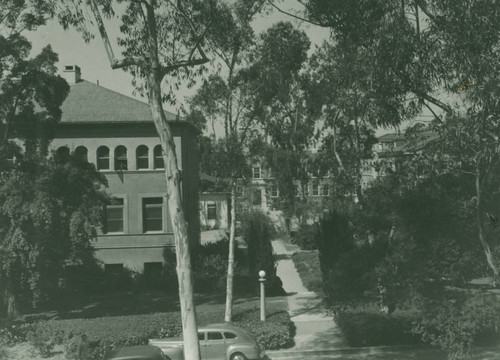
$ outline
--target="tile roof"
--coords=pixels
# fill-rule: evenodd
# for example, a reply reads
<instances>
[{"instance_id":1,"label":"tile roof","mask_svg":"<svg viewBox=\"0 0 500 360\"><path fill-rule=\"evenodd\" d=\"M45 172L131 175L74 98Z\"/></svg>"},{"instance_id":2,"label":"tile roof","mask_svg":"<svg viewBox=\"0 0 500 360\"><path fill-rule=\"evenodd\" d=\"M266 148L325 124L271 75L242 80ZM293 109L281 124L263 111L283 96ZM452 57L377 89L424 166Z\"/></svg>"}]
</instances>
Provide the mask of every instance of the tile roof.
<instances>
[{"instance_id":1,"label":"tile roof","mask_svg":"<svg viewBox=\"0 0 500 360\"><path fill-rule=\"evenodd\" d=\"M148 104L95 84L84 80L70 86L70 92L61 107L62 113L61 123L125 123L152 122ZM173 121L177 119L176 115L169 112L165 111L168 120Z\"/></svg>"}]
</instances>

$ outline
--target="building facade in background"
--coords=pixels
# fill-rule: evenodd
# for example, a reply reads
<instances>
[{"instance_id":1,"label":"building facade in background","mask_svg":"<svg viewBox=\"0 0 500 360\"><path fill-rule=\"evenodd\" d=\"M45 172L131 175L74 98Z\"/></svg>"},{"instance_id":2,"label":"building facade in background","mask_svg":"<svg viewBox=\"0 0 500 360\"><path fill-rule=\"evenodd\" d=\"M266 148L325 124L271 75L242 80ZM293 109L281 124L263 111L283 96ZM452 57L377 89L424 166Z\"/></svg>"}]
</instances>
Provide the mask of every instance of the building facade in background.
<instances>
[{"instance_id":1,"label":"building facade in background","mask_svg":"<svg viewBox=\"0 0 500 360\"><path fill-rule=\"evenodd\" d=\"M71 87L69 95L61 107L62 117L51 145L53 151L71 152L85 158L104 174L108 182L107 192L112 196L111 202L105 209L104 226L94 245L96 256L106 270L117 272L124 268L140 272L160 272L164 263L163 250L175 243L167 205L165 176L161 144L147 104L81 79L79 66L65 66L64 75ZM182 196L190 243L199 244L200 232L198 206L199 169L197 149L198 130L188 122L176 120L176 115L166 113L174 137L179 168L182 172Z\"/></svg>"}]
</instances>

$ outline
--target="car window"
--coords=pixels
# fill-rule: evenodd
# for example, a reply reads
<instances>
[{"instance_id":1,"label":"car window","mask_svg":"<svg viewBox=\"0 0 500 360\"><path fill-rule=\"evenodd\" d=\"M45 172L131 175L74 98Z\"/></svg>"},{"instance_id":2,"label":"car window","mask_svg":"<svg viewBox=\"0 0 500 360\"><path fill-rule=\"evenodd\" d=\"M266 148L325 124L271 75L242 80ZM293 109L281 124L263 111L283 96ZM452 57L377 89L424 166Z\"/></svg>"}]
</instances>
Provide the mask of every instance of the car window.
<instances>
[{"instance_id":1,"label":"car window","mask_svg":"<svg viewBox=\"0 0 500 360\"><path fill-rule=\"evenodd\" d=\"M227 339L235 339L237 337L236 334L229 332L224 332L224 337Z\"/></svg>"},{"instance_id":2,"label":"car window","mask_svg":"<svg viewBox=\"0 0 500 360\"><path fill-rule=\"evenodd\" d=\"M198 332L198 337L199 341L201 341L205 340L205 332Z\"/></svg>"},{"instance_id":3,"label":"car window","mask_svg":"<svg viewBox=\"0 0 500 360\"><path fill-rule=\"evenodd\" d=\"M223 338L222 334L219 332L208 332L208 340L222 340Z\"/></svg>"}]
</instances>

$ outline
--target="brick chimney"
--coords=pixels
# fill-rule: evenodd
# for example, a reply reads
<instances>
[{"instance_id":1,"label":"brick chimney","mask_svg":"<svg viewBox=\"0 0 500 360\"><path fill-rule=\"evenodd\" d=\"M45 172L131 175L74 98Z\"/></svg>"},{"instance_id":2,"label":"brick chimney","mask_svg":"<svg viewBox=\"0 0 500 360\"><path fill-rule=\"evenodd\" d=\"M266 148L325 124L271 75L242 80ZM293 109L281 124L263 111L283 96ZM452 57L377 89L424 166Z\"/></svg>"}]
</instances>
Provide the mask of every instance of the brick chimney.
<instances>
[{"instance_id":1,"label":"brick chimney","mask_svg":"<svg viewBox=\"0 0 500 360\"><path fill-rule=\"evenodd\" d=\"M81 81L81 70L79 66L75 65L66 65L64 68L63 72L63 76L68 83L71 84L75 84Z\"/></svg>"}]
</instances>

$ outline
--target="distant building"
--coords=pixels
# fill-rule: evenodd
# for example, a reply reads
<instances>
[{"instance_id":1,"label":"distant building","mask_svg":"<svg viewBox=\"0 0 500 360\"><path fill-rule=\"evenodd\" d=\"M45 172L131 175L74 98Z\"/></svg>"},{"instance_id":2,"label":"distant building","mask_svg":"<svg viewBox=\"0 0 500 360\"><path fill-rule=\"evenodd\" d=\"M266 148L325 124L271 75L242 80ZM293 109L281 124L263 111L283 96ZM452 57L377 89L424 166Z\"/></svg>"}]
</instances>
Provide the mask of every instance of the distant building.
<instances>
[{"instance_id":1,"label":"distant building","mask_svg":"<svg viewBox=\"0 0 500 360\"><path fill-rule=\"evenodd\" d=\"M377 138L377 143L373 145L373 158L363 162L362 177L362 184L364 188L368 187L371 182L377 178L385 176L391 172L397 171L403 159L417 153L430 142L437 138L436 132L428 130L424 130L414 133L410 136L400 133L391 133L383 135Z\"/></svg>"},{"instance_id":2,"label":"distant building","mask_svg":"<svg viewBox=\"0 0 500 360\"><path fill-rule=\"evenodd\" d=\"M200 220L200 225L202 230L224 230L229 229L230 220L231 198L229 192L217 185L217 180L213 177L202 173L200 177L203 184L203 189L200 194L199 206Z\"/></svg>"},{"instance_id":3,"label":"distant building","mask_svg":"<svg viewBox=\"0 0 500 360\"><path fill-rule=\"evenodd\" d=\"M103 264L106 270L116 272L125 267L140 272L159 272L164 264L163 251L166 246L173 246L174 239L166 199L166 186L162 151L159 138L146 103L134 99L81 79L80 68L74 65L65 67L64 76L71 86L69 95L61 107L62 117L51 145L51 150L73 152L86 159L107 177L109 186L107 190L114 198L105 209L104 227L95 244L96 256ZM199 169L197 149L198 130L188 122L176 120L176 116L166 112L174 137L179 167L182 171L182 196L190 243L197 244L200 240L200 232L198 206Z\"/></svg>"}]
</instances>

